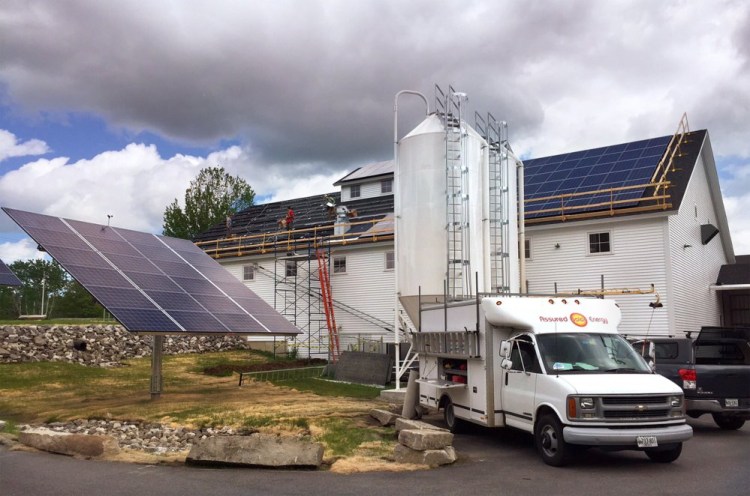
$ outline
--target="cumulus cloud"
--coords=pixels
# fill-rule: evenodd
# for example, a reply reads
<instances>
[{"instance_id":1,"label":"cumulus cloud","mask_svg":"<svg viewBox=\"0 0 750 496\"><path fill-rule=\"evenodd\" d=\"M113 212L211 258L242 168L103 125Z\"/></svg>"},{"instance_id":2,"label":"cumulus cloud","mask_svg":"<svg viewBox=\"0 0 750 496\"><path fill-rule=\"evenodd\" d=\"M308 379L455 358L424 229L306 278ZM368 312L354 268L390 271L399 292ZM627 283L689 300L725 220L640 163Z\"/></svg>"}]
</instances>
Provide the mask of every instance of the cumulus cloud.
<instances>
[{"instance_id":1,"label":"cumulus cloud","mask_svg":"<svg viewBox=\"0 0 750 496\"><path fill-rule=\"evenodd\" d=\"M508 122L514 150L523 156L540 156L673 133L683 112L687 112L692 129L709 128L716 157L750 157L750 3L742 0L633 0L626 2L572 1L415 1L281 0L261 3L226 0L161 2L72 0L63 2L9 0L0 5L0 101L42 120L70 113L89 113L102 118L111 129L135 134L144 131L194 146L213 146L227 138L242 145L217 151L215 157L176 156L166 159L147 146L136 145L76 163L60 158L28 163L22 178L54 177L60 186L84 186L75 192L39 184L48 200L41 202L27 186L22 188L46 208L67 209L95 220L105 218L105 210L116 208L116 220L157 231L165 203L180 195L200 167L218 160L233 173L242 175L261 194L276 199L305 195L304 176L318 188L353 165L391 158L393 95L404 88L424 91L433 105L433 83L452 84L469 95L470 108ZM405 133L422 118L422 102L403 99L399 128ZM17 178L1 178L0 194L12 193L6 184L21 184ZM132 178L126 177L126 157L137 158ZM73 180L77 169L85 170L89 178ZM14 202L32 202L14 194ZM750 169L750 159L739 164Z\"/></svg>"},{"instance_id":2,"label":"cumulus cloud","mask_svg":"<svg viewBox=\"0 0 750 496\"><path fill-rule=\"evenodd\" d=\"M45 257L44 252L37 250L37 245L29 238L23 238L17 241L0 242L0 259L8 265L18 260L41 259Z\"/></svg>"},{"instance_id":3,"label":"cumulus cloud","mask_svg":"<svg viewBox=\"0 0 750 496\"><path fill-rule=\"evenodd\" d=\"M0 162L11 157L20 157L45 154L49 152L47 144L43 141L36 139L31 139L20 143L16 135L6 130L0 129Z\"/></svg>"},{"instance_id":4,"label":"cumulus cloud","mask_svg":"<svg viewBox=\"0 0 750 496\"><path fill-rule=\"evenodd\" d=\"M278 167L259 166L250 151L234 146L211 153L204 157L179 154L169 158L162 158L154 145L131 144L120 150L104 152L92 158L73 162L64 157L36 160L0 176L0 197L4 206L91 222L105 224L109 213L113 225L148 232L161 233L164 208L176 198L181 202L186 189L202 168L219 165L224 167L230 174L242 177L252 186L258 196L279 199L330 192L334 180L343 176L344 172L331 176L317 175L310 176L307 166L299 166L300 170ZM10 231L13 223L6 215L0 221L0 231Z\"/></svg>"}]
</instances>

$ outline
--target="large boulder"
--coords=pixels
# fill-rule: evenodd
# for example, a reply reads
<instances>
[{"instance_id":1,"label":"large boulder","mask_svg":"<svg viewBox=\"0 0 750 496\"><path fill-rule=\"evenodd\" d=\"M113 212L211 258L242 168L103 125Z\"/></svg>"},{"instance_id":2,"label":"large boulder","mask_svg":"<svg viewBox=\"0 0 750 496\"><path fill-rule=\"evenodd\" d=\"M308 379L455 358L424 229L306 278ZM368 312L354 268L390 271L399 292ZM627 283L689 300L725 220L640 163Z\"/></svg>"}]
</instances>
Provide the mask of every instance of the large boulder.
<instances>
[{"instance_id":1,"label":"large boulder","mask_svg":"<svg viewBox=\"0 0 750 496\"><path fill-rule=\"evenodd\" d=\"M399 432L403 430L432 430L439 431L448 432L448 429L441 428L425 422L417 420L411 420L403 418L397 418L395 422L395 429Z\"/></svg>"},{"instance_id":2,"label":"large boulder","mask_svg":"<svg viewBox=\"0 0 750 496\"><path fill-rule=\"evenodd\" d=\"M90 458L119 452L118 442L110 436L75 434L54 431L46 428L37 428L23 431L18 435L18 442L40 450L66 455Z\"/></svg>"},{"instance_id":3,"label":"large boulder","mask_svg":"<svg viewBox=\"0 0 750 496\"><path fill-rule=\"evenodd\" d=\"M452 445L453 437L453 433L427 429L417 430L406 429L400 431L398 438L399 443L414 450L421 451L441 449Z\"/></svg>"},{"instance_id":4,"label":"large boulder","mask_svg":"<svg viewBox=\"0 0 750 496\"><path fill-rule=\"evenodd\" d=\"M377 420L382 426L390 426L394 424L399 415L394 413L387 410L377 409L371 409L370 412L370 416Z\"/></svg>"},{"instance_id":5,"label":"large boulder","mask_svg":"<svg viewBox=\"0 0 750 496\"><path fill-rule=\"evenodd\" d=\"M266 434L257 433L249 436L216 436L202 440L193 445L185 461L190 464L215 465L231 465L282 468L318 468L322 462L324 449L321 444L295 438Z\"/></svg>"}]
</instances>

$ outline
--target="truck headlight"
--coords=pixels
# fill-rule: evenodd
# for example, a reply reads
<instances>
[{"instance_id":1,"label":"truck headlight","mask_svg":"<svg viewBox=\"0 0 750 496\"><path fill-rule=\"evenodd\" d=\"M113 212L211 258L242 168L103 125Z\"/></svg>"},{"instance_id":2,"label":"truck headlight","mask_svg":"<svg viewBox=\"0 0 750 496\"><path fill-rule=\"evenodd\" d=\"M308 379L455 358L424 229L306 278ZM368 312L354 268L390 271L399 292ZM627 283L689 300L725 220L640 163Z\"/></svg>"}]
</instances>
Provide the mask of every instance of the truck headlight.
<instances>
[{"instance_id":1,"label":"truck headlight","mask_svg":"<svg viewBox=\"0 0 750 496\"><path fill-rule=\"evenodd\" d=\"M592 409L595 407L595 403L593 398L589 397L584 397L580 398L580 408L583 410L587 410Z\"/></svg>"}]
</instances>

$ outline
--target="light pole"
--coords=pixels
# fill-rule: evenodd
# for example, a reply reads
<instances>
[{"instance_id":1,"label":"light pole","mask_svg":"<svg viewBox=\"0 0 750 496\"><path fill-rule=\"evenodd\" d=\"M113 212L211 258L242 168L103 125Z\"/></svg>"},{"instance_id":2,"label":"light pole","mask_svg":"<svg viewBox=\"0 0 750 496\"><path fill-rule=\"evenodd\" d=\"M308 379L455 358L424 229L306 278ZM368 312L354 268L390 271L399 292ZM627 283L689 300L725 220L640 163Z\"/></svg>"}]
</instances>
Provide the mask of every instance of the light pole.
<instances>
[{"instance_id":1,"label":"light pole","mask_svg":"<svg viewBox=\"0 0 750 496\"><path fill-rule=\"evenodd\" d=\"M429 104L427 99L421 92L410 90L401 90L394 96L394 186L393 190L394 198L394 221L393 225L394 241L394 285L395 289L394 306L394 340L395 346L396 390L400 390L400 379L404 371L401 370L400 355L399 310L399 277L398 248L397 235L400 216L400 189L399 180L400 172L398 158L398 100L401 95L408 94L420 97L424 102L426 109L426 115L429 115Z\"/></svg>"}]
</instances>

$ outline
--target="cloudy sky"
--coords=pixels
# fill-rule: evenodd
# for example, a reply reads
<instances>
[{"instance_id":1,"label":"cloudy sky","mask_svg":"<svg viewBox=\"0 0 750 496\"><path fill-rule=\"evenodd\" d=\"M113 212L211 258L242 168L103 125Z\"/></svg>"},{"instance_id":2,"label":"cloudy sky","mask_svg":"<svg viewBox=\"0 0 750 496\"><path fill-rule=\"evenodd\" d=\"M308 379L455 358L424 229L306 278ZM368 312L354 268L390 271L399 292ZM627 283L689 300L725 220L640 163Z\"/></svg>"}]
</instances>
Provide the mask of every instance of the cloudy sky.
<instances>
[{"instance_id":1,"label":"cloudy sky","mask_svg":"<svg viewBox=\"0 0 750 496\"><path fill-rule=\"evenodd\" d=\"M435 82L468 93L471 108L509 122L512 147L524 157L536 157L674 133L682 112L687 112L691 129L709 129L736 253L750 253L750 129L750 3L743 0L637 1L312 1L192 1L4 0L0 5L0 205L101 223L111 214L115 225L160 233L164 208L183 192L202 167L219 165L247 180L262 202L333 191L332 183L357 166L392 156L393 98L397 91L410 88L432 96ZM7 262L36 256L35 246L4 214L0 214L0 257ZM415 97L406 97L399 101L399 129L405 132L419 121L424 105Z\"/></svg>"}]
</instances>

